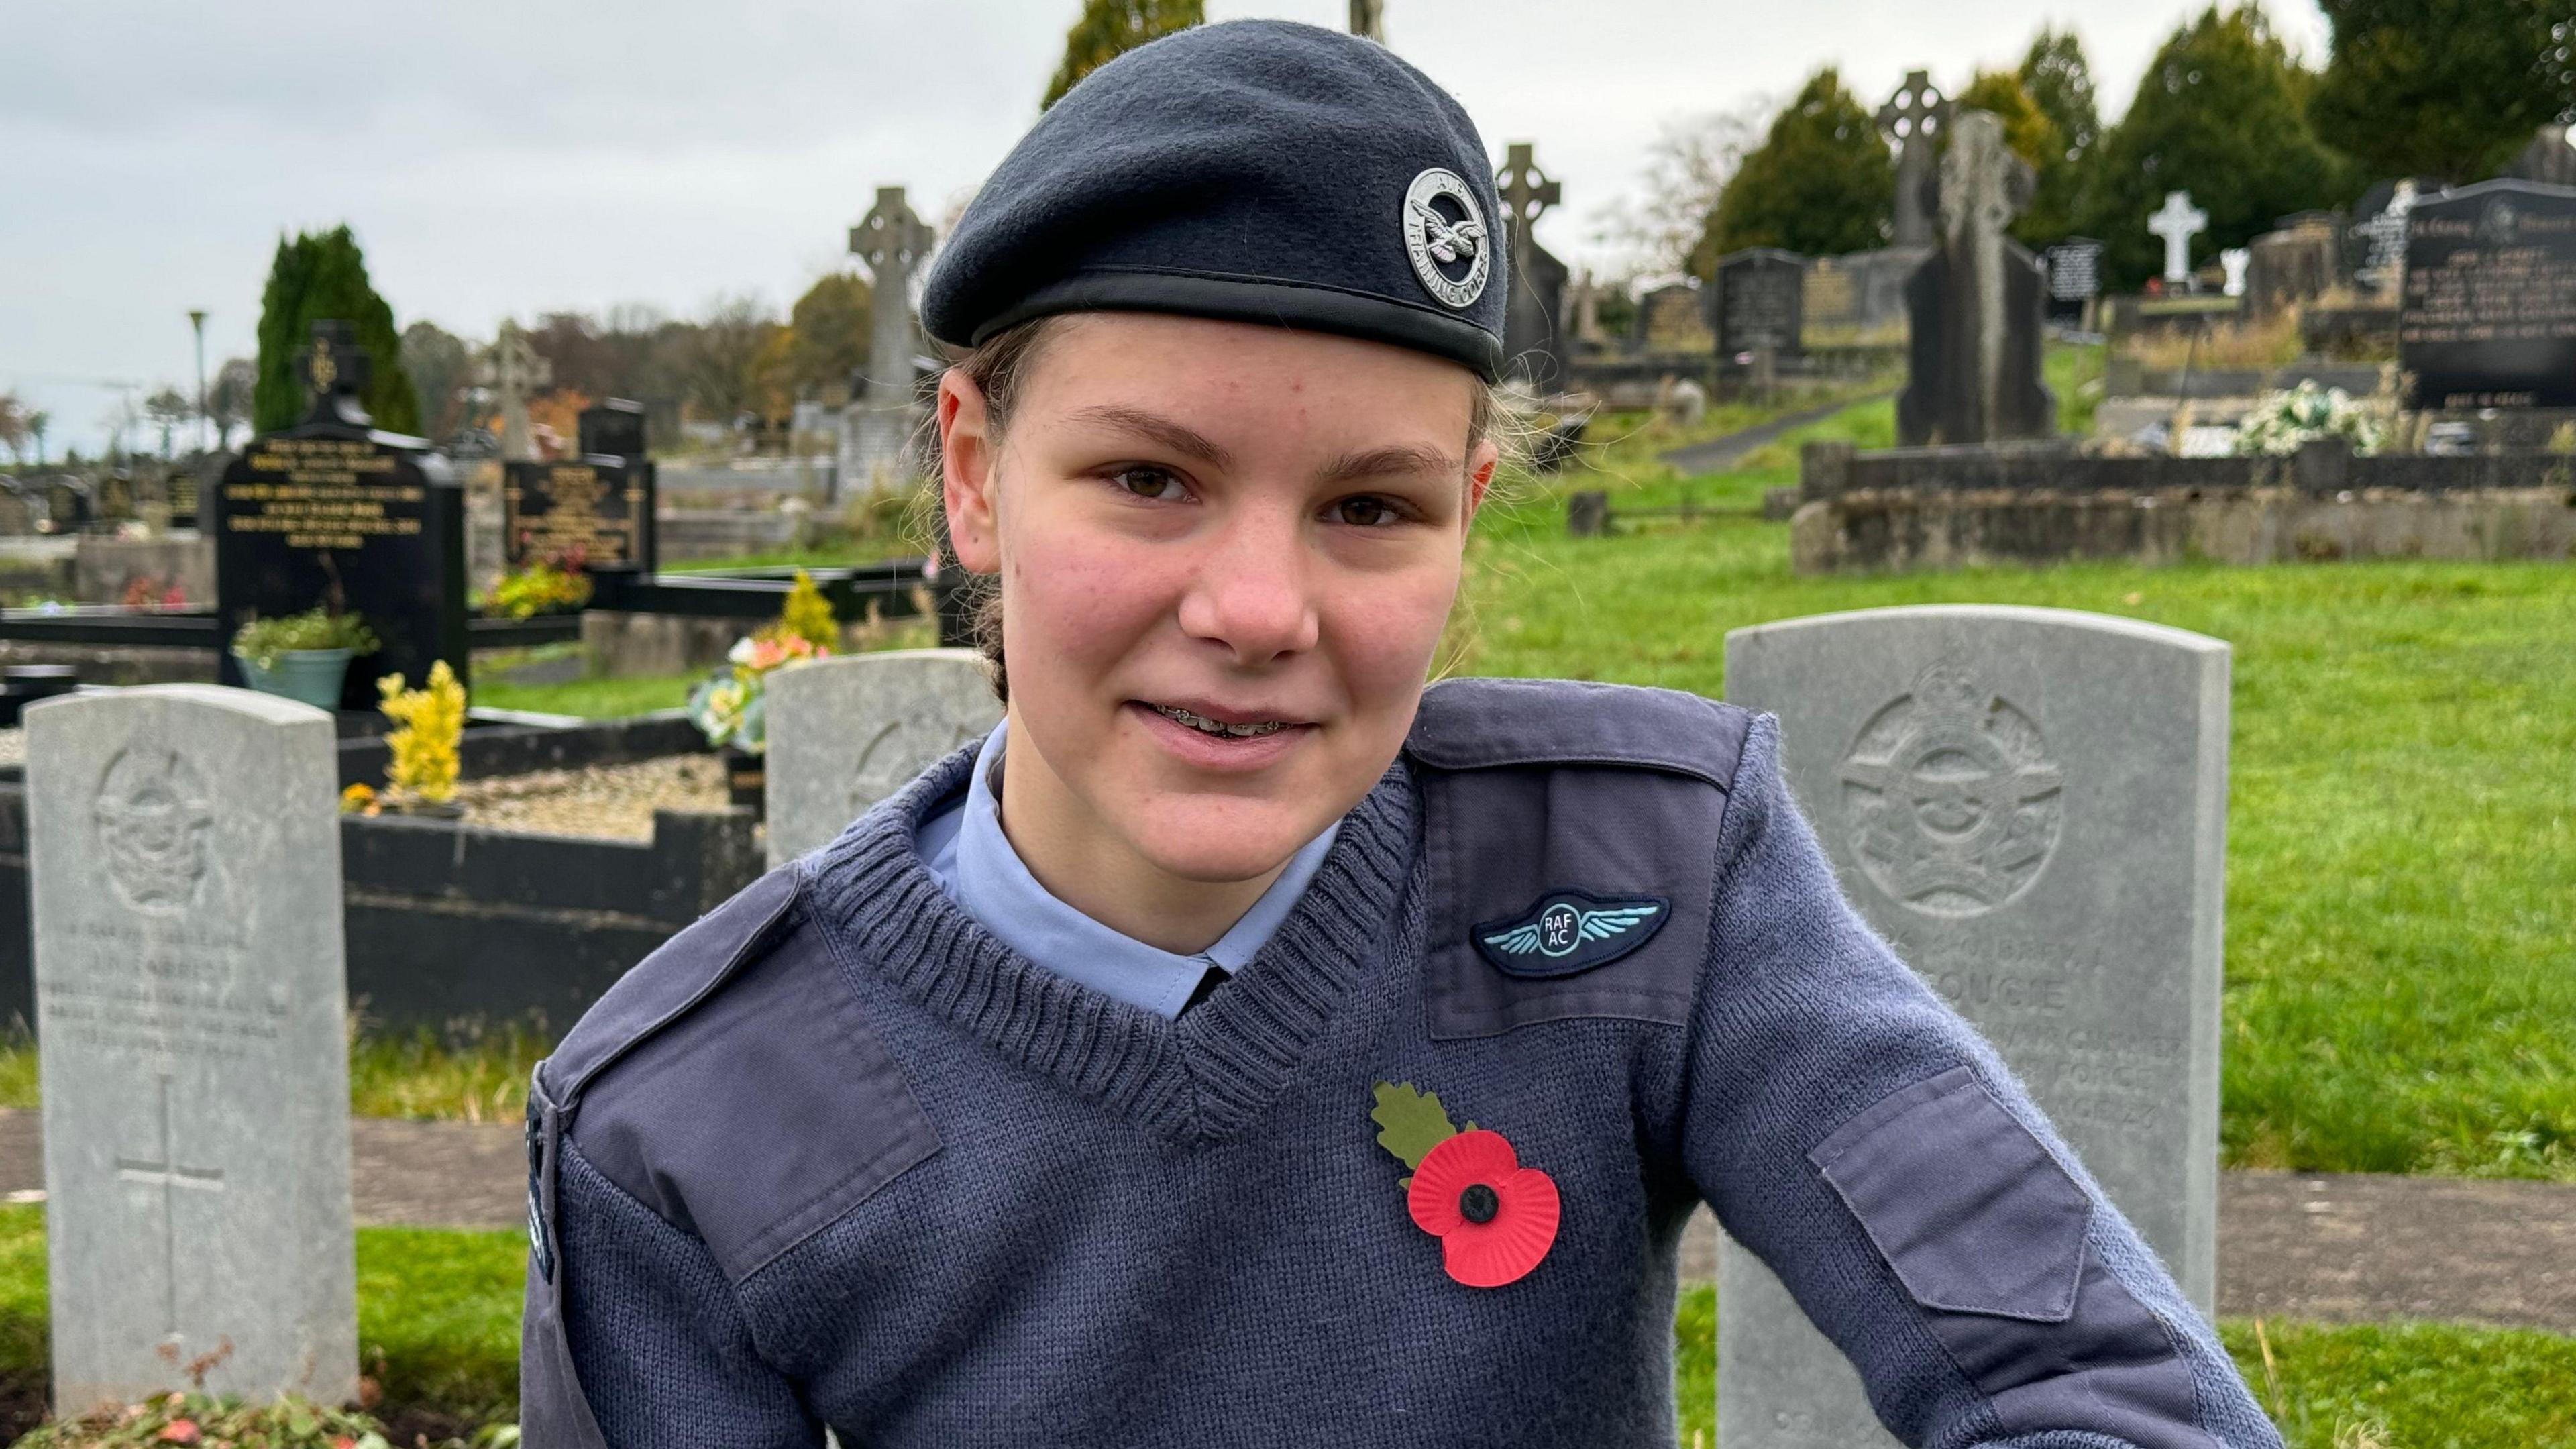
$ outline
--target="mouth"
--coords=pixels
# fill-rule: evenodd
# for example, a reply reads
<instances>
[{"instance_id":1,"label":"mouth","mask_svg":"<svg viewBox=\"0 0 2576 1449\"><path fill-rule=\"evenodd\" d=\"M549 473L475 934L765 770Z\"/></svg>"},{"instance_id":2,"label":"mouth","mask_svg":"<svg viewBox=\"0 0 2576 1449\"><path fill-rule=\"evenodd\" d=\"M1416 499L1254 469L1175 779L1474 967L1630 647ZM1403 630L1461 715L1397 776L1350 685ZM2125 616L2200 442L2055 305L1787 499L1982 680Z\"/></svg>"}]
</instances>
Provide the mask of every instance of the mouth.
<instances>
[{"instance_id":1,"label":"mouth","mask_svg":"<svg viewBox=\"0 0 2576 1449\"><path fill-rule=\"evenodd\" d=\"M1274 735L1297 722L1277 719L1222 719L1178 706L1149 703L1147 707L1160 716L1205 735L1222 739L1244 739Z\"/></svg>"},{"instance_id":2,"label":"mouth","mask_svg":"<svg viewBox=\"0 0 2576 1449\"><path fill-rule=\"evenodd\" d=\"M1233 709L1200 698L1182 704L1131 699L1128 705L1163 749L1191 768L1231 773L1263 770L1293 755L1319 726L1264 704Z\"/></svg>"}]
</instances>

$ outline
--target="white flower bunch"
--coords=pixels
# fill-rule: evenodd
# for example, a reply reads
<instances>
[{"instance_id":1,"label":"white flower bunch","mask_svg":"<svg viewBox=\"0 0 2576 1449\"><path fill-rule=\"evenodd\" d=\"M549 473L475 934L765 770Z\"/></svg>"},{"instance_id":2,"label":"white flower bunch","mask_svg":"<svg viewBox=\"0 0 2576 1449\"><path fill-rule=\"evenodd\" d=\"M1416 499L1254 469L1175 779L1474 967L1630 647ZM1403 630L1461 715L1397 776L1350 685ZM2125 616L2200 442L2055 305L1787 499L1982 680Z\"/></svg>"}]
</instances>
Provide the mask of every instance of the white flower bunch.
<instances>
[{"instance_id":1,"label":"white flower bunch","mask_svg":"<svg viewBox=\"0 0 2576 1449\"><path fill-rule=\"evenodd\" d=\"M2344 438L2358 455L2374 454L2384 443L2386 428L2378 409L2356 400L2340 388L2320 388L2312 379L2301 381L2295 388L2266 395L2258 400L2239 425L2234 452L2246 456L2290 456L2310 440Z\"/></svg>"}]
</instances>

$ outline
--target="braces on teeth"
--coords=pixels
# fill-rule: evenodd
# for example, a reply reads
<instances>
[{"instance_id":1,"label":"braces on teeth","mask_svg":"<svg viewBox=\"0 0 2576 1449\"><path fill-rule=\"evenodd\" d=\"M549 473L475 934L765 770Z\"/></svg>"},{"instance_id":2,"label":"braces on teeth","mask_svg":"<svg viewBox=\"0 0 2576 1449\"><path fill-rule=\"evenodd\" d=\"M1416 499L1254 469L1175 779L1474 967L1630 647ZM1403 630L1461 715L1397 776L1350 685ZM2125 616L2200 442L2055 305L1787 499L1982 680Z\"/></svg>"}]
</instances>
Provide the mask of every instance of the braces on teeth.
<instances>
[{"instance_id":1,"label":"braces on teeth","mask_svg":"<svg viewBox=\"0 0 2576 1449\"><path fill-rule=\"evenodd\" d=\"M1275 721L1241 724L1229 724L1202 717L1186 710L1174 707L1155 705L1154 709L1165 717L1204 733L1236 738L1240 738L1272 734L1284 728L1284 722Z\"/></svg>"}]
</instances>

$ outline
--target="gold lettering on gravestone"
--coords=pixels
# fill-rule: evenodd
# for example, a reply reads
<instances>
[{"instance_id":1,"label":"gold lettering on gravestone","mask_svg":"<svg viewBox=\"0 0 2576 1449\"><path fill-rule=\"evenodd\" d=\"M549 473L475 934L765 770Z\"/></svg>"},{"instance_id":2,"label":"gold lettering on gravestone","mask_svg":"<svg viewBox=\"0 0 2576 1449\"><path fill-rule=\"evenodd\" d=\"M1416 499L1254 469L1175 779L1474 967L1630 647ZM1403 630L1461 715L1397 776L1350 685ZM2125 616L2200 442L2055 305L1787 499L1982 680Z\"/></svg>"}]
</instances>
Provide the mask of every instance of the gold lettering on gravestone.
<instances>
[{"instance_id":1,"label":"gold lettering on gravestone","mask_svg":"<svg viewBox=\"0 0 2576 1449\"><path fill-rule=\"evenodd\" d=\"M363 440L270 438L254 444L247 458L248 467L271 477L222 485L229 510L225 525L232 532L282 534L289 548L356 549L373 538L416 536L424 526L418 514L426 495L423 487L387 481L399 472L399 457Z\"/></svg>"},{"instance_id":2,"label":"gold lettering on gravestone","mask_svg":"<svg viewBox=\"0 0 2576 1449\"><path fill-rule=\"evenodd\" d=\"M1946 658L1927 666L1909 692L1886 705L1864 726L1841 767L1845 829L1851 851L1869 878L1897 902L1929 917L1954 919L1983 915L2019 895L2038 877L2058 841L2063 772L2049 756L2039 728L2027 714L1994 694L1970 668Z\"/></svg>"}]
</instances>

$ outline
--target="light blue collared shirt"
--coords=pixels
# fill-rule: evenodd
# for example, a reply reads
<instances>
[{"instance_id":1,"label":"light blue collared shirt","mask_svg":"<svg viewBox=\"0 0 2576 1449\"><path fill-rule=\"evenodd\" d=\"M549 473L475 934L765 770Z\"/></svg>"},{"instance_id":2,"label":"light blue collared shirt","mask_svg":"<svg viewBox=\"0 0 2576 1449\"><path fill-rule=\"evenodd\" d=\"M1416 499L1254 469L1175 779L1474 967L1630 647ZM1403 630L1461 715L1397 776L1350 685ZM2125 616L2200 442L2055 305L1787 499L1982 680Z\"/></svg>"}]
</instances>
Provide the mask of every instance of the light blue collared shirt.
<instances>
[{"instance_id":1,"label":"light blue collared shirt","mask_svg":"<svg viewBox=\"0 0 2576 1449\"><path fill-rule=\"evenodd\" d=\"M1007 945L1034 962L1069 979L1168 1018L1176 1018L1211 965L1232 976L1251 961L1303 895L1338 833L1338 820L1296 852L1270 887L1221 938L1197 955L1180 955L1140 942L1094 920L1053 896L1030 874L1001 827L992 776L1003 756L1007 722L994 727L978 756L965 799L924 819L914 839L927 868L951 899Z\"/></svg>"}]
</instances>

